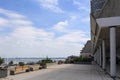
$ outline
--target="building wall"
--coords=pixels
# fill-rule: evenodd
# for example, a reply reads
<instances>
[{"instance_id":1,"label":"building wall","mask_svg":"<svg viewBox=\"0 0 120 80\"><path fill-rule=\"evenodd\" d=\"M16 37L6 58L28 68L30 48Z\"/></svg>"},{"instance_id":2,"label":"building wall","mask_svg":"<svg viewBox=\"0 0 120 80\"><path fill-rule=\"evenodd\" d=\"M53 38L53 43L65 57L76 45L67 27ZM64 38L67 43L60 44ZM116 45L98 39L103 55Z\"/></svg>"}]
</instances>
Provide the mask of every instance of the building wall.
<instances>
[{"instance_id":1,"label":"building wall","mask_svg":"<svg viewBox=\"0 0 120 80\"><path fill-rule=\"evenodd\" d=\"M94 60L98 63L100 63L100 49L98 49L95 54L94 56Z\"/></svg>"},{"instance_id":2,"label":"building wall","mask_svg":"<svg viewBox=\"0 0 120 80\"><path fill-rule=\"evenodd\" d=\"M120 16L120 0L107 0L107 1L105 5L99 15L100 16L96 16L91 13L91 35L92 47L96 44L94 44L96 37L98 31L96 30L99 29L99 25L98 27L95 20L98 18L102 18L111 17ZM120 47L120 46L118 47L117 48L117 54L120 54L120 50L119 51L118 49L120 49ZM120 44L120 39L116 38L119 40L117 40L117 44ZM110 40L107 40L107 44L110 44L109 41ZM118 31L119 33L120 28ZM94 52L94 47L93 50ZM109 29L108 30L109 32Z\"/></svg>"},{"instance_id":3,"label":"building wall","mask_svg":"<svg viewBox=\"0 0 120 80\"><path fill-rule=\"evenodd\" d=\"M99 17L107 17L120 16L120 0L108 0L100 15Z\"/></svg>"},{"instance_id":4,"label":"building wall","mask_svg":"<svg viewBox=\"0 0 120 80\"><path fill-rule=\"evenodd\" d=\"M107 4L106 4L101 13L99 16L99 18L110 17L115 17L120 16L120 0L108 0ZM117 57L120 57L120 46L118 46L117 47L116 51L117 49ZM117 30L116 34L117 33L116 35L119 36L119 33L117 32L120 32L120 29L118 28L116 28ZM120 45L120 38L119 40L117 36L116 38L117 40L117 44L119 44ZM110 56L108 54L111 52L106 52L107 56ZM110 44L110 43L109 42L109 44ZM109 47L108 46L108 48L109 48Z\"/></svg>"},{"instance_id":5,"label":"building wall","mask_svg":"<svg viewBox=\"0 0 120 80\"><path fill-rule=\"evenodd\" d=\"M81 52L82 53L91 53L91 41L89 39L83 48Z\"/></svg>"},{"instance_id":6,"label":"building wall","mask_svg":"<svg viewBox=\"0 0 120 80\"><path fill-rule=\"evenodd\" d=\"M83 53L81 54L82 58L91 58L91 56L94 56L90 53Z\"/></svg>"},{"instance_id":7,"label":"building wall","mask_svg":"<svg viewBox=\"0 0 120 80\"><path fill-rule=\"evenodd\" d=\"M93 12L91 12L91 15L94 17L91 17L91 29L92 31L93 30L93 32L98 32L97 29L93 29L95 28L98 28L99 26L99 34L97 34L93 35L92 32L91 30L91 34L92 38L93 39L91 39L94 45L95 45L93 50L94 52L94 58L97 63L101 66L102 66L102 68L107 70L107 72L109 72L111 77L115 77L117 72L119 73L118 70L117 66L116 68L117 65L115 64L120 64L120 36L119 38L120 30L120 26L118 26L116 22L116 26L115 26L111 28L111 26L112 26L114 25L112 25L104 26L99 25L99 20L98 22L98 26L97 23L95 27L94 23L95 25L95 21L93 21L97 19L101 20L98 18L104 18L109 19L109 17L119 17L117 18L115 18L117 19L112 21L117 21L119 24L119 20L118 18L120 17L120 0L107 0L107 1L102 9L100 8L99 7L99 11ZM111 31L113 30L116 29L115 32L113 31L114 33L113 34L117 33L115 34L117 35L113 36ZM103 46L101 46L102 44L103 39L105 43ZM97 35L96 43L94 40L95 40L94 38ZM114 40L112 41L111 37L115 38L117 40L112 39ZM99 53L102 52L103 51L104 54L105 51L105 54L106 55L102 54ZM101 51L99 47L100 45L102 48L102 49ZM97 2L97 1L98 0L94 1ZM113 44L113 46L110 45ZM99 0L101 1L103 0ZM106 50L104 51L102 50ZM101 55L101 59L100 57ZM104 25L104 22L103 23ZM118 19L118 21L117 20Z\"/></svg>"},{"instance_id":8,"label":"building wall","mask_svg":"<svg viewBox=\"0 0 120 80\"><path fill-rule=\"evenodd\" d=\"M87 43L86 43L81 51L81 56L84 57L88 57L88 58L93 55L90 53L92 53L91 48L92 44L91 46L91 40L88 40Z\"/></svg>"}]
</instances>

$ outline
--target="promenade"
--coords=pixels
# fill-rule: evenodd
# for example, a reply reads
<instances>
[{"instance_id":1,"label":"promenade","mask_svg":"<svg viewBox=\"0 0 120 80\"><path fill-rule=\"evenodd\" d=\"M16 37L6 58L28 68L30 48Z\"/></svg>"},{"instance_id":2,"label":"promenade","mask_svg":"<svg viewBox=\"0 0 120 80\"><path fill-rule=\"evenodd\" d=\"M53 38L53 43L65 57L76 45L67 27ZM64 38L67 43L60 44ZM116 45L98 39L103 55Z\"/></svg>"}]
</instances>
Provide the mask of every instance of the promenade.
<instances>
[{"instance_id":1,"label":"promenade","mask_svg":"<svg viewBox=\"0 0 120 80\"><path fill-rule=\"evenodd\" d=\"M44 69L31 72L27 73L19 74L10 76L5 79L1 79L4 80L113 80L109 75L104 73L104 72L99 66L95 65L87 65L71 64L64 64L60 65L56 65L48 67L48 69ZM120 79L116 79L116 80L120 80Z\"/></svg>"}]
</instances>

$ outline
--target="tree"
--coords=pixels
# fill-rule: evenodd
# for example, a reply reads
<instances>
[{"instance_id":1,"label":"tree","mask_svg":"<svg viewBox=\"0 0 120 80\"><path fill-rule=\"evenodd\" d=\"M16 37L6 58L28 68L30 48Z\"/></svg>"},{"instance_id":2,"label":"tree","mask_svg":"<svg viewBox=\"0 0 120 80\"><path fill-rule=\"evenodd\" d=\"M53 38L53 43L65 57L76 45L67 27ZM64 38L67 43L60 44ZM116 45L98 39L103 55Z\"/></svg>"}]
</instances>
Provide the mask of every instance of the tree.
<instances>
[{"instance_id":1,"label":"tree","mask_svg":"<svg viewBox=\"0 0 120 80\"><path fill-rule=\"evenodd\" d=\"M4 59L0 57L0 66L3 62L4 64Z\"/></svg>"},{"instance_id":2,"label":"tree","mask_svg":"<svg viewBox=\"0 0 120 80\"><path fill-rule=\"evenodd\" d=\"M9 64L10 66L13 65L13 61L10 61Z\"/></svg>"},{"instance_id":3,"label":"tree","mask_svg":"<svg viewBox=\"0 0 120 80\"><path fill-rule=\"evenodd\" d=\"M26 64L23 62L19 62L19 66L24 66Z\"/></svg>"},{"instance_id":4,"label":"tree","mask_svg":"<svg viewBox=\"0 0 120 80\"><path fill-rule=\"evenodd\" d=\"M41 62L48 63L52 63L53 62L52 59L47 57L46 59L41 60Z\"/></svg>"}]
</instances>

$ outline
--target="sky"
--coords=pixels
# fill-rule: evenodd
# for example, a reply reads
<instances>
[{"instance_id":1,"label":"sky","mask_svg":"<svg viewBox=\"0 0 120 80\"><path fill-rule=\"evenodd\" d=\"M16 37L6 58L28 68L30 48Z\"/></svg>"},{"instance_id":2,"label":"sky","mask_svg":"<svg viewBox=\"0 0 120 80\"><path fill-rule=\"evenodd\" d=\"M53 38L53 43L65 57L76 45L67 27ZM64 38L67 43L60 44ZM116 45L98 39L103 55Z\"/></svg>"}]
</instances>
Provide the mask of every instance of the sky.
<instances>
[{"instance_id":1,"label":"sky","mask_svg":"<svg viewBox=\"0 0 120 80\"><path fill-rule=\"evenodd\" d=\"M0 0L0 56L3 57L47 57L45 56L52 57L66 57L72 55L80 55L80 51L83 47L87 40L90 40L90 16L89 18L90 10L90 0Z\"/></svg>"}]
</instances>

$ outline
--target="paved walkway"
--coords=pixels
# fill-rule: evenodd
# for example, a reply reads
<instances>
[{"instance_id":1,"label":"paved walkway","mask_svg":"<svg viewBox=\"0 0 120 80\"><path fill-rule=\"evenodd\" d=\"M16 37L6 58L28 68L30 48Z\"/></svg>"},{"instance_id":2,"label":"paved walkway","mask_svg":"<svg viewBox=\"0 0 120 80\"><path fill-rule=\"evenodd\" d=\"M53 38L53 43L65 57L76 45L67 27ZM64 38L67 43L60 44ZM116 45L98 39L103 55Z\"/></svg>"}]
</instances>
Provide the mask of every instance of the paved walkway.
<instances>
[{"instance_id":1,"label":"paved walkway","mask_svg":"<svg viewBox=\"0 0 120 80\"><path fill-rule=\"evenodd\" d=\"M19 74L13 76L9 76L6 80L114 80L112 79L111 79L109 75L105 74L103 70L101 70L99 66L95 65L85 65L69 64L63 64L61 65L56 65L52 66L47 69L40 70L27 73ZM116 79L116 80L120 80L120 79Z\"/></svg>"}]
</instances>

